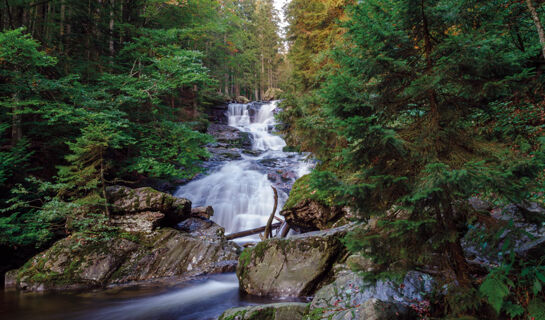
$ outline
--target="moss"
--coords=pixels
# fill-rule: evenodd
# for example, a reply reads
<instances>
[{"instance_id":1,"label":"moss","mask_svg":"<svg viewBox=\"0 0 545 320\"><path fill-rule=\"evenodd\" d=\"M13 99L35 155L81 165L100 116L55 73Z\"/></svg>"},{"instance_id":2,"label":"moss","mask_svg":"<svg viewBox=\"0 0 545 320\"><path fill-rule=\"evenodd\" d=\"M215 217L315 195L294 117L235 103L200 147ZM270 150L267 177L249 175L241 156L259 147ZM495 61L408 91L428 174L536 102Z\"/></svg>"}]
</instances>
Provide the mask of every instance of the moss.
<instances>
[{"instance_id":1,"label":"moss","mask_svg":"<svg viewBox=\"0 0 545 320\"><path fill-rule=\"evenodd\" d=\"M275 318L276 310L273 308L262 308L264 309L257 310L249 315L246 319L251 320L274 320Z\"/></svg>"},{"instance_id":2,"label":"moss","mask_svg":"<svg viewBox=\"0 0 545 320\"><path fill-rule=\"evenodd\" d=\"M244 319L245 313L246 315L247 310L242 310L232 315L225 317L226 318L220 317L219 320L234 320L238 317L240 317L240 319Z\"/></svg>"}]
</instances>

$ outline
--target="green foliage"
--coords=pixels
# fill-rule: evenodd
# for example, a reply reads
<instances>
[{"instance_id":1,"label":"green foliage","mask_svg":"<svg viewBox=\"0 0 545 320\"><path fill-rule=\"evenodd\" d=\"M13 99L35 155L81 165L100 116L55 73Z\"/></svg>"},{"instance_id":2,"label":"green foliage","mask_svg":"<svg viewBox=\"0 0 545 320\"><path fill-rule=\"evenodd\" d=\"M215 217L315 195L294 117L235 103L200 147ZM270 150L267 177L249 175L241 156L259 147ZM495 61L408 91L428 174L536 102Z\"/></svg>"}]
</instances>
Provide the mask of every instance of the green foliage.
<instances>
[{"instance_id":1,"label":"green foliage","mask_svg":"<svg viewBox=\"0 0 545 320\"><path fill-rule=\"evenodd\" d=\"M511 318L524 319L528 318L543 319L545 312L542 287L545 282L545 269L539 261L524 261L512 255L509 263L505 263L493 270L485 279L480 286L479 290L484 298L494 309L498 314L503 313L507 314Z\"/></svg>"},{"instance_id":2,"label":"green foliage","mask_svg":"<svg viewBox=\"0 0 545 320\"><path fill-rule=\"evenodd\" d=\"M307 1L304 5L290 7L290 30L293 43L290 53L295 84L284 103L284 111L279 118L288 122L289 142L315 154L322 162L312 177L320 197L355 208L363 221L373 220L372 226L350 233L345 242L349 249L371 257L378 266L371 278L393 277L418 268L441 270L440 283L450 285L456 283L461 290L450 290L444 300L445 313L457 316L478 314L481 303L460 243L469 225L487 214L474 211L466 201L475 194L499 204L534 199L543 189L544 154L541 146L542 126L543 77L537 70L540 66L534 59L539 53L531 20L523 4L498 1L415 1L367 0L343 7L335 13L336 22L304 29L306 25L320 20L336 3ZM479 293L487 295L495 309L505 311L509 302L509 314L520 314L520 309L511 297L514 287L496 276L483 284ZM310 45L309 38L330 39L344 32L344 37L331 49L323 39ZM528 288L540 288L532 281ZM528 304L521 305L527 315Z\"/></svg>"}]
</instances>

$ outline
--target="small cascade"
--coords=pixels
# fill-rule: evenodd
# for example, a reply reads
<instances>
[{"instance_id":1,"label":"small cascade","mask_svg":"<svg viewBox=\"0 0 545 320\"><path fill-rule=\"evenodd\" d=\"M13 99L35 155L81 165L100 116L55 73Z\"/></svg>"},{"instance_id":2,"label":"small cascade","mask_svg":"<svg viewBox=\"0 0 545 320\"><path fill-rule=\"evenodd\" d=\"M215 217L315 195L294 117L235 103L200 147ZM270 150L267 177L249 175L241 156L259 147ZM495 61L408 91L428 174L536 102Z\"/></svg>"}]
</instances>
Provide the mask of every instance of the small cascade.
<instances>
[{"instance_id":1,"label":"small cascade","mask_svg":"<svg viewBox=\"0 0 545 320\"><path fill-rule=\"evenodd\" d=\"M278 105L278 101L263 104L229 104L227 113L228 125L249 133L252 137L252 150L263 152L258 156L252 156L241 153L244 160L227 161L203 178L192 182L179 188L174 195L190 199L195 206L211 205L214 209L215 213L211 219L226 229L227 234L254 228L265 225L274 205L271 176L284 171L288 168L291 175L284 173L288 177L282 177L290 187L293 182L302 175L310 172L310 164L303 161L303 156L297 153L281 151L287 145L280 136L274 133L276 123L274 112ZM287 199L287 190L279 190L278 213ZM240 241L257 240L257 236L239 239Z\"/></svg>"}]
</instances>

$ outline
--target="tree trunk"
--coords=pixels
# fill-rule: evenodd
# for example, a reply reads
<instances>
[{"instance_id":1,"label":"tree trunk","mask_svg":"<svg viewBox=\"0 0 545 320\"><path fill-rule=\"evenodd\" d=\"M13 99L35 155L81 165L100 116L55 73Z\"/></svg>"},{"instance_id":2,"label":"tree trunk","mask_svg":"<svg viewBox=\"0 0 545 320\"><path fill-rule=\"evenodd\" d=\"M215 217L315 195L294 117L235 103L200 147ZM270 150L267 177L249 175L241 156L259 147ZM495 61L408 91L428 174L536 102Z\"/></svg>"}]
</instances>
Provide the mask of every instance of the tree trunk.
<instances>
[{"instance_id":1,"label":"tree trunk","mask_svg":"<svg viewBox=\"0 0 545 320\"><path fill-rule=\"evenodd\" d=\"M20 108L17 104L18 100L18 97L16 93L13 94L13 99L14 103L16 106L12 108L13 113L12 118L12 130L11 134L12 142L12 146L14 146L21 140L22 136L22 116L23 115L19 114Z\"/></svg>"},{"instance_id":2,"label":"tree trunk","mask_svg":"<svg viewBox=\"0 0 545 320\"><path fill-rule=\"evenodd\" d=\"M109 27L109 46L110 60L110 64L113 64L113 58L115 54L114 47L114 18L115 0L111 0L110 3L110 13L109 18L110 16Z\"/></svg>"},{"instance_id":3,"label":"tree trunk","mask_svg":"<svg viewBox=\"0 0 545 320\"><path fill-rule=\"evenodd\" d=\"M64 37L65 29L64 31L65 11L65 5L64 1L61 1L60 14L60 21L59 25L60 29L59 31L60 39L60 46L62 52L63 50Z\"/></svg>"},{"instance_id":4,"label":"tree trunk","mask_svg":"<svg viewBox=\"0 0 545 320\"><path fill-rule=\"evenodd\" d=\"M426 72L431 73L433 68L433 62L431 56L433 48L432 45L430 32L429 30L427 17L425 13L424 4L424 0L421 0L421 11L423 24L424 40L424 51L427 65L426 68ZM430 109L432 132L438 131L439 127L439 111L436 92L432 89L429 89L428 92L430 107Z\"/></svg>"},{"instance_id":5,"label":"tree trunk","mask_svg":"<svg viewBox=\"0 0 545 320\"><path fill-rule=\"evenodd\" d=\"M526 0L527 5L530 12L533 20L536 26L539 38L542 48L542 53L544 60L545 58L545 32L542 25L538 14L532 2L532 0Z\"/></svg>"}]
</instances>

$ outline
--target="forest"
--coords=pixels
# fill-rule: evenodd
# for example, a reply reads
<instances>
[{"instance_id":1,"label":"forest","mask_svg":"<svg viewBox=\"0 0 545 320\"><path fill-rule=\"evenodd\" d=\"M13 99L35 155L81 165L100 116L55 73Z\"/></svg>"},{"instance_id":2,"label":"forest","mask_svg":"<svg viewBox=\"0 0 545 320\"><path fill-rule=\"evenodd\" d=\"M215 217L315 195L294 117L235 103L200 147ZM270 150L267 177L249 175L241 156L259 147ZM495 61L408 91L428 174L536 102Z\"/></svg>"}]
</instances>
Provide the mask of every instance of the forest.
<instances>
[{"instance_id":1,"label":"forest","mask_svg":"<svg viewBox=\"0 0 545 320\"><path fill-rule=\"evenodd\" d=\"M369 317L359 304L337 306L344 297L325 307L312 302L304 315L292 315L292 319L337 319L334 312L353 310L353 319L545 319L545 30L545 0L289 0L280 8L274 0L8 0L0 2L0 253L0 274L19 268L18 284L36 267L41 270L31 281L38 282L50 276L32 260L58 243L77 236L84 245L126 240L144 244L143 236L123 230L116 224L119 208L111 189L169 186L168 194L177 186L190 185L214 171L215 162L258 159L259 170L282 157L303 157L314 164L310 173L299 176L280 166L265 174L274 190L274 209L267 228L275 215L280 189L279 221L304 237L307 232L333 230L341 225L350 228L335 240L340 244L330 258L319 260L346 266L369 284L392 282L405 287L407 276L415 272L433 278L434 288L425 294L389 315ZM263 296L281 296L282 290L254 291L266 285L249 283L251 276L275 241L266 233L239 254L236 270L241 292ZM221 105L227 114L240 117L221 124L237 128L237 135L249 134L254 146L245 152L242 145L224 146L225 135L219 135L213 113ZM295 296L318 297L321 288L338 280L331 265ZM279 100L278 107L259 130L239 120L246 115L252 123L264 120L260 113L270 100ZM263 149L255 146L264 133L270 134L265 142L282 136L286 144ZM217 148L230 148L241 154L217 160ZM272 198L267 198L265 220L269 217ZM290 184L282 199L283 186L274 179ZM282 319L262 316L241 319ZM353 256L366 263L350 263ZM266 158L271 149L276 158Z\"/></svg>"}]
</instances>

